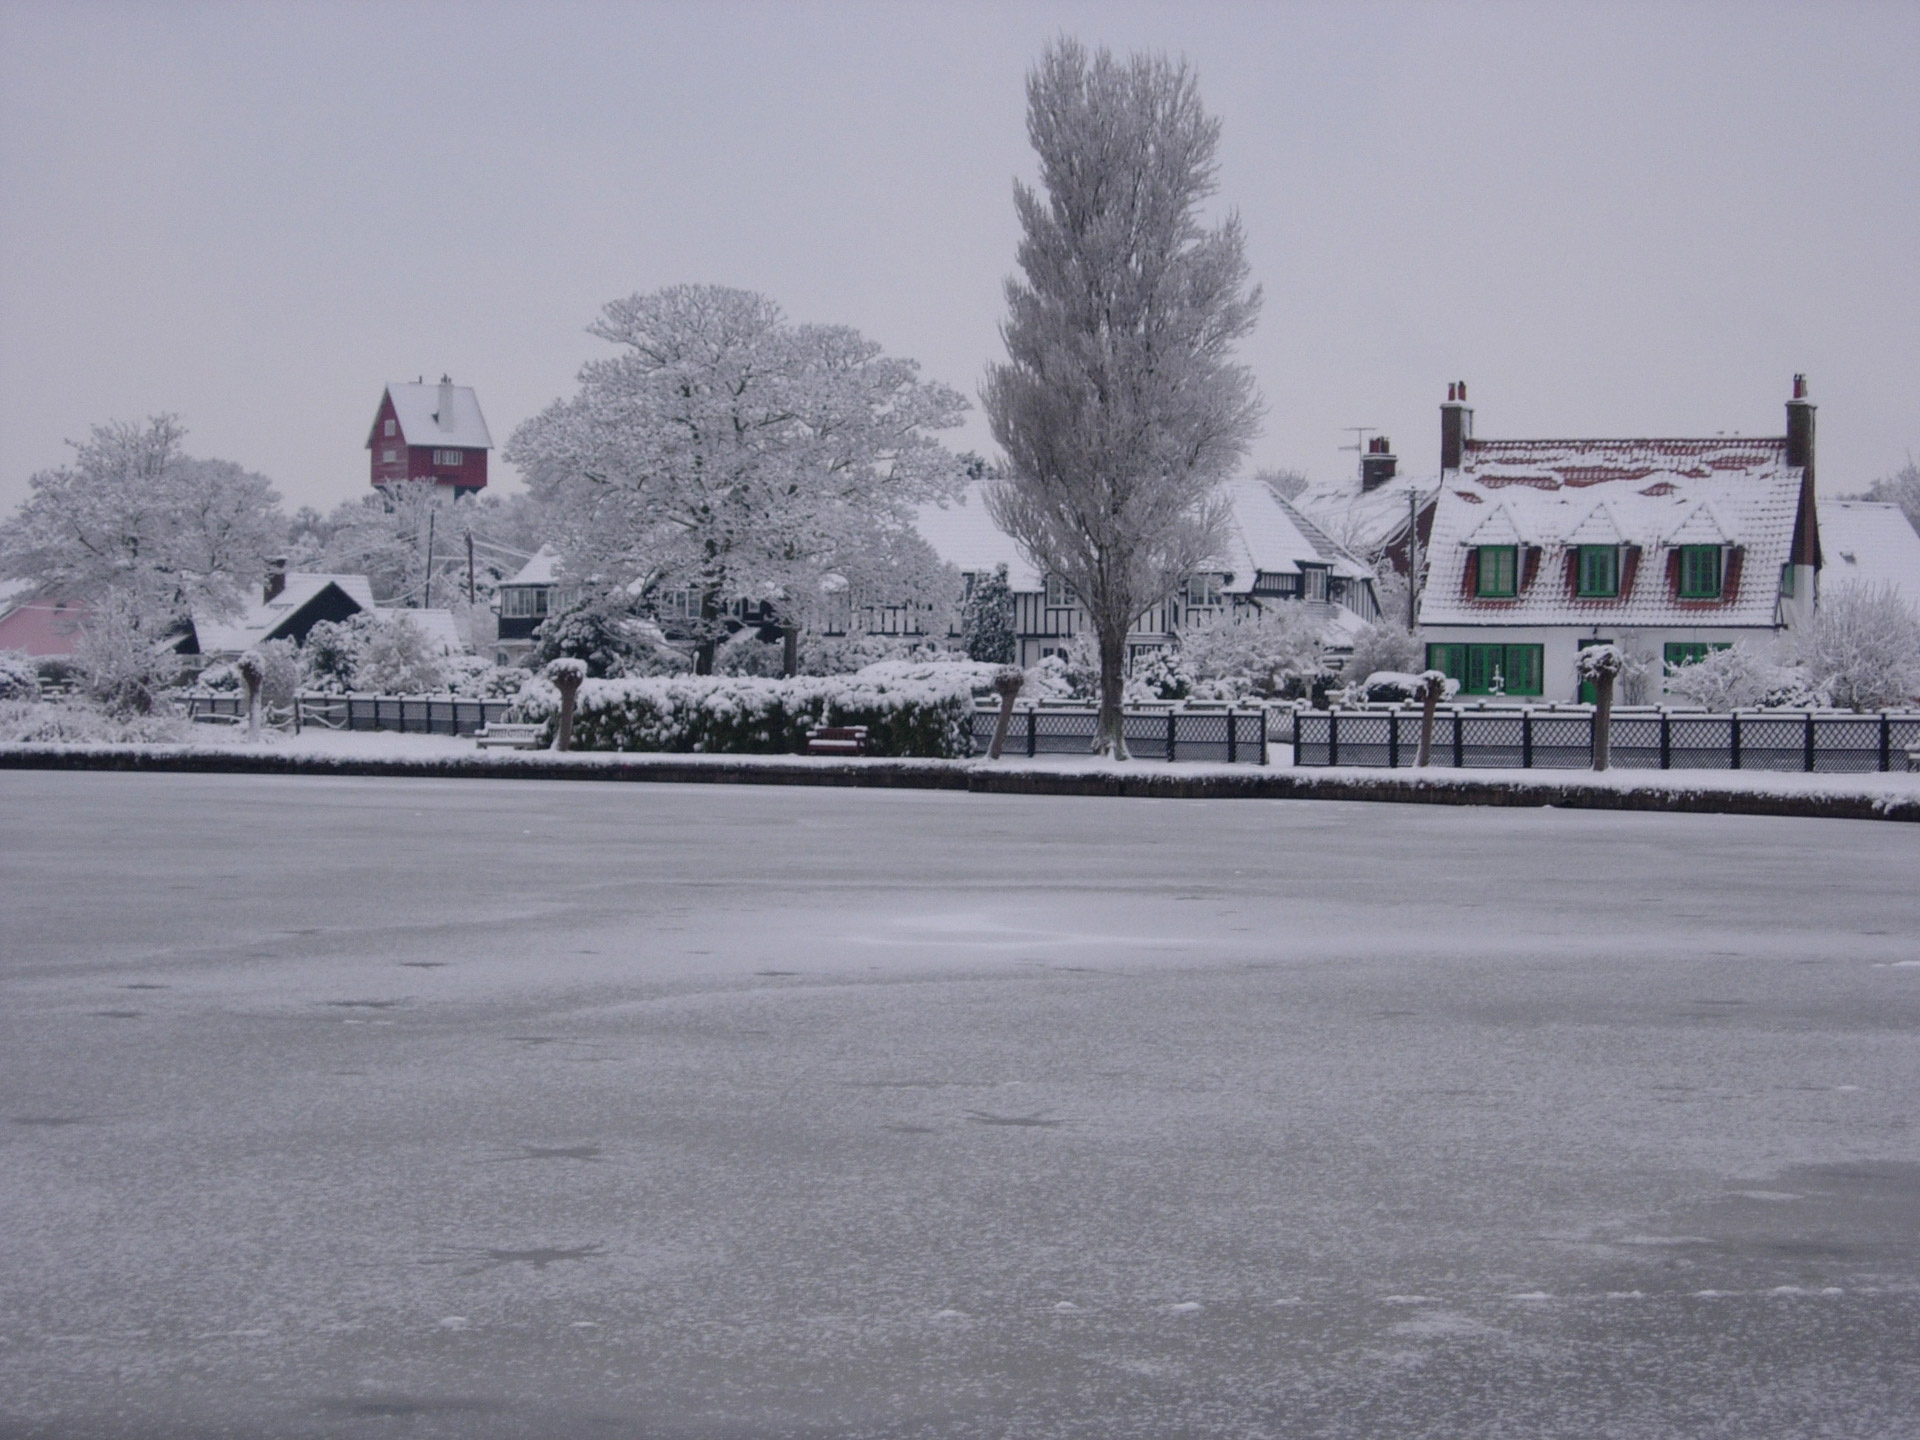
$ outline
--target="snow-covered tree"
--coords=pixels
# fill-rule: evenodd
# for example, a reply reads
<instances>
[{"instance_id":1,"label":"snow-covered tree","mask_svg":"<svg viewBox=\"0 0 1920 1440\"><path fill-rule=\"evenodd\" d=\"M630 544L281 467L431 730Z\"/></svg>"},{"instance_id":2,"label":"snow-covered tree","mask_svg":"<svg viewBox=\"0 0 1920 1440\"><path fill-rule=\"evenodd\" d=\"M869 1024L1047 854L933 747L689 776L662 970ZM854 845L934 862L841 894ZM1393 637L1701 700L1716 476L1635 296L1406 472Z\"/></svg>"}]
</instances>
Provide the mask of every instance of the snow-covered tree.
<instances>
[{"instance_id":1,"label":"snow-covered tree","mask_svg":"<svg viewBox=\"0 0 1920 1440\"><path fill-rule=\"evenodd\" d=\"M1876 481L1867 491L1864 498L1897 504L1915 530L1920 533L1920 464L1910 459L1906 465L1896 473Z\"/></svg>"},{"instance_id":2,"label":"snow-covered tree","mask_svg":"<svg viewBox=\"0 0 1920 1440\"><path fill-rule=\"evenodd\" d=\"M1303 689L1330 672L1325 656L1325 621L1304 604L1281 602L1246 616L1237 623L1220 623L1182 635L1180 648L1188 671L1226 697L1236 699L1252 693L1269 697Z\"/></svg>"},{"instance_id":3,"label":"snow-covered tree","mask_svg":"<svg viewBox=\"0 0 1920 1440\"><path fill-rule=\"evenodd\" d=\"M1417 674L1425 667L1424 647L1417 637L1389 615L1364 627L1354 637L1352 654L1346 661L1344 672L1349 681L1360 681L1377 672L1397 672Z\"/></svg>"},{"instance_id":4,"label":"snow-covered tree","mask_svg":"<svg viewBox=\"0 0 1920 1440\"><path fill-rule=\"evenodd\" d=\"M910 529L915 504L956 493L964 478L959 462L929 432L957 424L966 401L945 386L919 380L914 362L891 357L849 327L790 324L771 299L734 288L682 285L609 303L589 331L622 351L583 367L579 392L518 427L506 452L555 516L554 542L568 574L580 583L694 593L698 608L691 621L698 671L711 672L715 647L730 631L728 608L736 601L772 601L788 623L800 623L827 575L857 569L865 556Z\"/></svg>"},{"instance_id":5,"label":"snow-covered tree","mask_svg":"<svg viewBox=\"0 0 1920 1440\"><path fill-rule=\"evenodd\" d=\"M1837 707L1863 711L1910 703L1920 696L1920 617L1891 585L1871 586L1853 581L1822 591L1813 620L1795 641L1795 655L1807 671L1809 684Z\"/></svg>"},{"instance_id":6,"label":"snow-covered tree","mask_svg":"<svg viewBox=\"0 0 1920 1440\"><path fill-rule=\"evenodd\" d=\"M348 623L360 622L361 637L353 671L355 688L365 692L402 695L438 692L443 685L441 658L428 635L398 610L376 617L363 612Z\"/></svg>"},{"instance_id":7,"label":"snow-covered tree","mask_svg":"<svg viewBox=\"0 0 1920 1440\"><path fill-rule=\"evenodd\" d=\"M39 679L37 666L32 656L20 651L0 651L0 701L33 701L39 698Z\"/></svg>"},{"instance_id":8,"label":"snow-covered tree","mask_svg":"<svg viewBox=\"0 0 1920 1440\"><path fill-rule=\"evenodd\" d=\"M1769 651L1749 640L1740 640L1725 648L1713 650L1696 660L1667 667L1665 687L1668 694L1713 713L1763 706L1799 690L1805 673L1780 664Z\"/></svg>"},{"instance_id":9,"label":"snow-covered tree","mask_svg":"<svg viewBox=\"0 0 1920 1440\"><path fill-rule=\"evenodd\" d=\"M29 497L0 528L0 575L29 579L97 612L98 650L129 656L147 642L163 642L192 611L215 616L232 615L263 573L266 558L281 546L285 523L277 511L278 498L267 479L228 461L189 458L180 447L186 433L175 417L161 414L138 424L117 422L94 427L87 441L76 443L73 463L31 476Z\"/></svg>"},{"instance_id":10,"label":"snow-covered tree","mask_svg":"<svg viewBox=\"0 0 1920 1440\"><path fill-rule=\"evenodd\" d=\"M1291 501L1304 492L1311 482L1305 472L1292 468L1270 468L1256 471L1254 477L1255 481L1265 485L1280 499Z\"/></svg>"},{"instance_id":11,"label":"snow-covered tree","mask_svg":"<svg viewBox=\"0 0 1920 1440\"><path fill-rule=\"evenodd\" d=\"M382 486L337 506L328 516L304 506L290 521L287 549L293 569L367 575L377 600L384 605L432 606L460 610L468 592L468 537L474 540L473 592L481 603L490 598L500 581L518 570L543 542L545 517L541 507L527 494L455 498L429 481L406 481Z\"/></svg>"},{"instance_id":12,"label":"snow-covered tree","mask_svg":"<svg viewBox=\"0 0 1920 1440\"><path fill-rule=\"evenodd\" d=\"M973 587L966 597L962 621L965 654L972 661L1010 665L1016 660L1017 638L1015 629L1014 602L1009 582L1008 567L1002 563L989 572L976 574Z\"/></svg>"},{"instance_id":13,"label":"snow-covered tree","mask_svg":"<svg viewBox=\"0 0 1920 1440\"><path fill-rule=\"evenodd\" d=\"M1224 514L1217 487L1241 459L1256 427L1259 407L1250 373L1232 359L1233 344L1252 330L1261 298L1250 285L1238 217L1207 229L1199 209L1216 188L1219 125L1202 107L1192 71L1161 56L1116 57L1064 39L1051 44L1028 79L1028 134L1040 160L1041 192L1015 182L1021 276L1007 281L1006 363L992 367L981 391L993 433L1008 458L1004 477L986 487L990 513L1038 568L1071 584L1091 623L1100 654L1100 712L1094 749L1125 757L1122 720L1127 633L1135 620L1217 552Z\"/></svg>"}]
</instances>

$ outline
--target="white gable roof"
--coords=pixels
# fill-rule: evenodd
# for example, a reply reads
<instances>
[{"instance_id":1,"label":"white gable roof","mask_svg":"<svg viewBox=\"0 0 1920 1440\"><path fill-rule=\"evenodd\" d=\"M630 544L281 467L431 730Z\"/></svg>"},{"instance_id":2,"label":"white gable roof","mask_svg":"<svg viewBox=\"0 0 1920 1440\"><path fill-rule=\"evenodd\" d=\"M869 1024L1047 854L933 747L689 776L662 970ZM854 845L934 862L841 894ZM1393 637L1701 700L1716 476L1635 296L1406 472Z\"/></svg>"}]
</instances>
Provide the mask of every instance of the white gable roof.
<instances>
[{"instance_id":1,"label":"white gable roof","mask_svg":"<svg viewBox=\"0 0 1920 1440\"><path fill-rule=\"evenodd\" d=\"M980 487L972 485L954 502L922 504L916 515L915 527L940 557L964 573L986 574L1002 563L1008 566L1010 588L1016 591L1034 592L1042 587L1041 576L1025 559L1014 541L996 526L988 513Z\"/></svg>"},{"instance_id":2,"label":"white gable roof","mask_svg":"<svg viewBox=\"0 0 1920 1440\"><path fill-rule=\"evenodd\" d=\"M1821 498L1817 504L1823 556L1822 587L1828 587L1853 581L1873 586L1890 585L1915 608L1920 610L1920 538L1897 505L1873 501Z\"/></svg>"},{"instance_id":3,"label":"white gable roof","mask_svg":"<svg viewBox=\"0 0 1920 1440\"><path fill-rule=\"evenodd\" d=\"M1460 470L1444 476L1432 531L1419 619L1423 625L1643 625L1773 627L1776 621L1780 568L1789 557L1804 471L1786 463L1784 438L1691 440L1470 441ZM1688 543L1738 546L1738 567L1728 566L1729 598L1709 605L1677 600L1668 581L1668 559L1674 547ZM1540 550L1536 565L1523 567L1521 593L1512 599L1482 601L1466 593L1467 561L1474 545L1515 544ZM1567 553L1580 543L1630 545L1622 597L1584 600L1570 593ZM1619 539L1590 538L1611 528Z\"/></svg>"},{"instance_id":4,"label":"white gable roof","mask_svg":"<svg viewBox=\"0 0 1920 1440\"><path fill-rule=\"evenodd\" d=\"M200 649L203 654L238 654L269 638L330 586L335 586L361 610L375 610L374 597L367 576L305 572L289 572L284 590L270 601L255 601L234 621L194 620L194 632Z\"/></svg>"},{"instance_id":5,"label":"white gable roof","mask_svg":"<svg viewBox=\"0 0 1920 1440\"><path fill-rule=\"evenodd\" d=\"M520 570L503 583L513 585L550 585L555 583L560 556L549 546L543 545Z\"/></svg>"},{"instance_id":6,"label":"white gable roof","mask_svg":"<svg viewBox=\"0 0 1920 1440\"><path fill-rule=\"evenodd\" d=\"M391 398L402 435L408 445L480 449L492 449L490 436L473 389L458 385L450 387L453 402L450 416L439 416L442 385L436 382L422 383L390 383L385 392Z\"/></svg>"}]
</instances>

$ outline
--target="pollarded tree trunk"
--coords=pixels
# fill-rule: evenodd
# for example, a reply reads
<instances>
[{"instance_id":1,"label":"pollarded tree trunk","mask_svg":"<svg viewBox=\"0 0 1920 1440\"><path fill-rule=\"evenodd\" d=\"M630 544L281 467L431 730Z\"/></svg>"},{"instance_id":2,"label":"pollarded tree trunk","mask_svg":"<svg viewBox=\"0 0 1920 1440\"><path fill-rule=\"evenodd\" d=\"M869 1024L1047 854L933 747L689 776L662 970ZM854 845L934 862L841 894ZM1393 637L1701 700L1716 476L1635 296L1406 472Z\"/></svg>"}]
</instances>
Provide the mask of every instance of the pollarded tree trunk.
<instances>
[{"instance_id":1,"label":"pollarded tree trunk","mask_svg":"<svg viewBox=\"0 0 1920 1440\"><path fill-rule=\"evenodd\" d=\"M1610 767L1610 748L1611 714L1615 677L1611 670L1602 669L1595 675L1596 706L1593 718L1593 770L1604 771Z\"/></svg>"},{"instance_id":2,"label":"pollarded tree trunk","mask_svg":"<svg viewBox=\"0 0 1920 1440\"><path fill-rule=\"evenodd\" d=\"M1001 758L1010 727L1015 701L1024 683L1024 672L1016 666L1009 665L996 672L992 684L1002 700L987 758L996 761Z\"/></svg>"},{"instance_id":3,"label":"pollarded tree trunk","mask_svg":"<svg viewBox=\"0 0 1920 1440\"><path fill-rule=\"evenodd\" d=\"M783 647L783 666L782 673L785 678L794 678L798 673L798 650L799 630L798 626L790 624L782 627Z\"/></svg>"},{"instance_id":4,"label":"pollarded tree trunk","mask_svg":"<svg viewBox=\"0 0 1920 1440\"><path fill-rule=\"evenodd\" d=\"M1094 753L1111 755L1116 761L1129 758L1124 735L1124 710L1126 633L1110 634L1103 631L1099 636L1099 710L1093 747Z\"/></svg>"}]
</instances>

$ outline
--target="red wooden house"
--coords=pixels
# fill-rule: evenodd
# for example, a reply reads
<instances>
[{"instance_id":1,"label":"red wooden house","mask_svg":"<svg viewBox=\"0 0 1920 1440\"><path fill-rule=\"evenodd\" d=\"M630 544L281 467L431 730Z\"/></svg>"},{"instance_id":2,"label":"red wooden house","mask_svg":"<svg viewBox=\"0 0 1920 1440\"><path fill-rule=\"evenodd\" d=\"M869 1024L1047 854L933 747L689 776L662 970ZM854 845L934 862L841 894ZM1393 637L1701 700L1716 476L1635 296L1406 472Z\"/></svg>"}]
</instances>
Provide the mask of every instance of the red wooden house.
<instances>
[{"instance_id":1,"label":"red wooden house","mask_svg":"<svg viewBox=\"0 0 1920 1440\"><path fill-rule=\"evenodd\" d=\"M371 483L376 487L403 481L426 481L449 488L455 496L475 494L487 484L487 463L492 441L472 387L455 386L445 374L437 385L420 382L387 385L366 444L371 456Z\"/></svg>"}]
</instances>

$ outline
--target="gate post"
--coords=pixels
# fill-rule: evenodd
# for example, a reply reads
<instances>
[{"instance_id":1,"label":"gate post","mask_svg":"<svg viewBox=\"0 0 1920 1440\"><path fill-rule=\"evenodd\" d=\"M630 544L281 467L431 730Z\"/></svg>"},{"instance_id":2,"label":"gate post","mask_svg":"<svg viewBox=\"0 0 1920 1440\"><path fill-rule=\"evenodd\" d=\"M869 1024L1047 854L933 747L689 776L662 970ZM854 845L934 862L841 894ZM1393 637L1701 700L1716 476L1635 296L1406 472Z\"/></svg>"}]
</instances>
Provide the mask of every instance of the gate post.
<instances>
[{"instance_id":1,"label":"gate post","mask_svg":"<svg viewBox=\"0 0 1920 1440\"><path fill-rule=\"evenodd\" d=\"M1671 745L1670 714L1663 706L1660 712L1659 742L1660 752L1660 769L1666 770L1671 768Z\"/></svg>"},{"instance_id":2,"label":"gate post","mask_svg":"<svg viewBox=\"0 0 1920 1440\"><path fill-rule=\"evenodd\" d=\"M1169 763L1173 763L1176 758L1178 710L1169 708L1168 714L1167 737L1167 758Z\"/></svg>"},{"instance_id":3,"label":"gate post","mask_svg":"<svg viewBox=\"0 0 1920 1440\"><path fill-rule=\"evenodd\" d=\"M1388 769L1397 768L1399 761L1399 753L1398 730L1399 710L1396 708L1388 712L1389 731L1388 736Z\"/></svg>"},{"instance_id":4,"label":"gate post","mask_svg":"<svg viewBox=\"0 0 1920 1440\"><path fill-rule=\"evenodd\" d=\"M1884 709L1880 714L1878 749L1878 767L1881 772L1890 771L1891 734L1890 718Z\"/></svg>"},{"instance_id":5,"label":"gate post","mask_svg":"<svg viewBox=\"0 0 1920 1440\"><path fill-rule=\"evenodd\" d=\"M1804 770L1810 774L1815 768L1815 723L1813 714L1810 710L1806 715L1804 739Z\"/></svg>"},{"instance_id":6,"label":"gate post","mask_svg":"<svg viewBox=\"0 0 1920 1440\"><path fill-rule=\"evenodd\" d=\"M1531 706L1522 710L1522 768L1529 769L1533 768L1533 742L1532 713Z\"/></svg>"},{"instance_id":7,"label":"gate post","mask_svg":"<svg viewBox=\"0 0 1920 1440\"><path fill-rule=\"evenodd\" d=\"M1741 744L1742 738L1739 712L1735 711L1730 714L1730 746L1731 768L1736 771L1741 769Z\"/></svg>"},{"instance_id":8,"label":"gate post","mask_svg":"<svg viewBox=\"0 0 1920 1440\"><path fill-rule=\"evenodd\" d=\"M1028 758L1034 758L1036 754L1036 712L1033 708L1027 711L1026 740L1026 754Z\"/></svg>"},{"instance_id":9,"label":"gate post","mask_svg":"<svg viewBox=\"0 0 1920 1440\"><path fill-rule=\"evenodd\" d=\"M1453 762L1454 768L1464 768L1463 710L1456 707L1453 714Z\"/></svg>"},{"instance_id":10,"label":"gate post","mask_svg":"<svg viewBox=\"0 0 1920 1440\"><path fill-rule=\"evenodd\" d=\"M1338 765L1338 744L1337 729L1338 713L1337 709L1330 709L1328 713L1329 725L1328 742L1329 756L1328 763L1330 767Z\"/></svg>"},{"instance_id":11,"label":"gate post","mask_svg":"<svg viewBox=\"0 0 1920 1440\"><path fill-rule=\"evenodd\" d=\"M1237 724L1235 714L1230 704L1227 711L1227 759L1229 764L1237 762Z\"/></svg>"}]
</instances>

